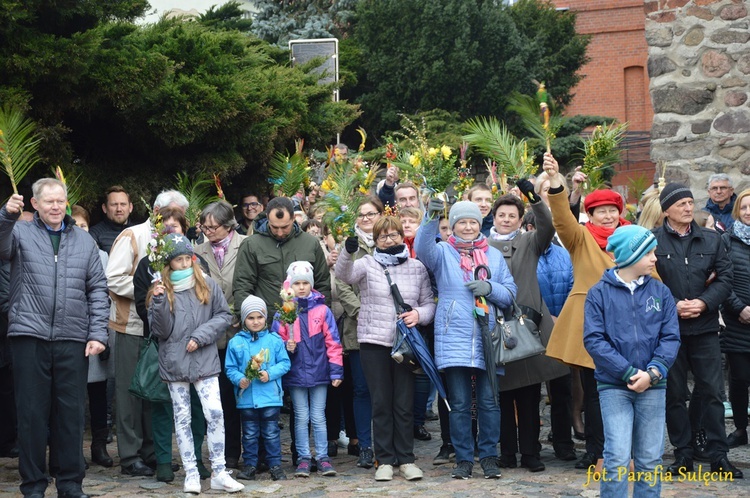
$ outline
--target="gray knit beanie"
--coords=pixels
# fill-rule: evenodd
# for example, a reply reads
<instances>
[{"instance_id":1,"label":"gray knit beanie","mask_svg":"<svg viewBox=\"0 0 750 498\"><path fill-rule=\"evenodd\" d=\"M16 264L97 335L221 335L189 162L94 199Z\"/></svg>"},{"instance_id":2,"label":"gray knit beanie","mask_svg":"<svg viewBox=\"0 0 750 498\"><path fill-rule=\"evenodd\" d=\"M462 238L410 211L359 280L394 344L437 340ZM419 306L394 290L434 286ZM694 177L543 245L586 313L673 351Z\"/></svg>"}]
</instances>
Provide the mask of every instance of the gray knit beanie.
<instances>
[{"instance_id":1,"label":"gray knit beanie","mask_svg":"<svg viewBox=\"0 0 750 498\"><path fill-rule=\"evenodd\" d=\"M241 308L241 318L242 316L241 324L244 326L245 321L248 315L253 312L259 312L267 320L267 307L265 302L260 298L253 295L248 295L243 302Z\"/></svg>"},{"instance_id":2,"label":"gray knit beanie","mask_svg":"<svg viewBox=\"0 0 750 498\"><path fill-rule=\"evenodd\" d=\"M457 221L467 218L474 219L478 222L481 228L483 221L478 205L470 201L461 201L454 204L451 208L449 214L449 223L452 230Z\"/></svg>"}]
</instances>

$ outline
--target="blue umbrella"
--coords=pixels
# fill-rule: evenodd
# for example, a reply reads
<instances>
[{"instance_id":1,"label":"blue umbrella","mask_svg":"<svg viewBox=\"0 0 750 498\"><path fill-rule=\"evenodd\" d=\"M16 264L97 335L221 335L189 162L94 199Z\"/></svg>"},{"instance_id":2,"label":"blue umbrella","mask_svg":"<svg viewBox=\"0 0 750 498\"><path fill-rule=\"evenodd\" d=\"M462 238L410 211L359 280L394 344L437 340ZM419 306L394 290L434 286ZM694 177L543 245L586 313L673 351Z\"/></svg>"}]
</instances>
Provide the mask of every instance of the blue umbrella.
<instances>
[{"instance_id":1,"label":"blue umbrella","mask_svg":"<svg viewBox=\"0 0 750 498\"><path fill-rule=\"evenodd\" d=\"M406 326L402 319L398 319L397 323L397 327L402 337L400 340L405 340L411 347L421 368L434 384L441 397L446 401L446 405L450 412L450 407L447 401L447 393L431 353L423 337L415 328Z\"/></svg>"},{"instance_id":2,"label":"blue umbrella","mask_svg":"<svg viewBox=\"0 0 750 498\"><path fill-rule=\"evenodd\" d=\"M450 407L447 401L447 393L431 353L421 334L415 328L406 326L402 319L397 319L397 329L399 333L399 338L393 347L393 351L398 350L404 340L410 346L420 366L436 387L437 391L445 401L447 407L450 412ZM408 304L404 302L397 285L391 280L389 271L384 269L391 291L394 302L398 314L411 311L412 307ZM397 361L405 361L413 364L413 360L401 356L400 360L394 356Z\"/></svg>"}]
</instances>

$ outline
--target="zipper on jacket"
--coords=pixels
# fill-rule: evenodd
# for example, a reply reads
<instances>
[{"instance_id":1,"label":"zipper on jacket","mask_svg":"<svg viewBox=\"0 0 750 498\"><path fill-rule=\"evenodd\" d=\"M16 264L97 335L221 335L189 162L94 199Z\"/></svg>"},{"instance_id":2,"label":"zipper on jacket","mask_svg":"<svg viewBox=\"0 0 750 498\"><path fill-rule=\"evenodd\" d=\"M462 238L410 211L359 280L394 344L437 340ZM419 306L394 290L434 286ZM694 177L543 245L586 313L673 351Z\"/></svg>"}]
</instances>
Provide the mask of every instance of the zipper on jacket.
<instances>
[{"instance_id":1,"label":"zipper on jacket","mask_svg":"<svg viewBox=\"0 0 750 498\"><path fill-rule=\"evenodd\" d=\"M53 333L56 313L57 303L58 262L58 255L60 250L60 246L62 246L62 233L61 238L60 244L58 247L58 254L54 254L54 265L55 269L54 273L53 296L53 301L52 314L49 332L49 336L50 342L53 338Z\"/></svg>"}]
</instances>

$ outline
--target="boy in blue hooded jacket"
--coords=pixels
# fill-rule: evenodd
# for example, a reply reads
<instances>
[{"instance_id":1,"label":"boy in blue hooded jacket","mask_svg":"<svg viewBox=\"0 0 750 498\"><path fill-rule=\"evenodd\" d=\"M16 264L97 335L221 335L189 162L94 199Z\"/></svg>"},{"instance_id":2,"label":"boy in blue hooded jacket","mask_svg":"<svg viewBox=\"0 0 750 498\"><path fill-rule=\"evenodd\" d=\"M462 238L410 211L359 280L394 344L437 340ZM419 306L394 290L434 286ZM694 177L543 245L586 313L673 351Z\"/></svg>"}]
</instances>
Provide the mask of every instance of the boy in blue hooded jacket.
<instances>
[{"instance_id":1,"label":"boy in blue hooded jacket","mask_svg":"<svg viewBox=\"0 0 750 498\"><path fill-rule=\"evenodd\" d=\"M238 334L229 341L225 363L226 375L235 387L235 395L240 412L243 431L242 437L244 469L237 477L241 479L254 480L258 463L259 438L262 436L267 455L266 459L273 480L286 480L286 476L281 466L281 448L279 422L280 409L283 403L283 393L281 377L289 371L291 364L282 339L276 334L267 330L267 310L265 302L256 296L250 295L243 302L241 308L241 316L243 327ZM256 378L251 380L246 377L245 373L249 363L255 361Z\"/></svg>"},{"instance_id":2,"label":"boy in blue hooded jacket","mask_svg":"<svg viewBox=\"0 0 750 498\"><path fill-rule=\"evenodd\" d=\"M605 440L603 455L604 459L600 491L601 497L620 497L628 495L629 467L632 452L636 474L634 496L659 496L663 474L660 460L664 447L664 432L666 412L666 380L668 371L676 359L680 344L680 334L675 302L668 287L650 276L656 262L655 249L657 242L650 230L634 225L620 226L608 239L607 251L613 253L616 267L605 271L600 281L589 290L585 304L583 342L595 365L595 376L599 393Z\"/></svg>"}]
</instances>

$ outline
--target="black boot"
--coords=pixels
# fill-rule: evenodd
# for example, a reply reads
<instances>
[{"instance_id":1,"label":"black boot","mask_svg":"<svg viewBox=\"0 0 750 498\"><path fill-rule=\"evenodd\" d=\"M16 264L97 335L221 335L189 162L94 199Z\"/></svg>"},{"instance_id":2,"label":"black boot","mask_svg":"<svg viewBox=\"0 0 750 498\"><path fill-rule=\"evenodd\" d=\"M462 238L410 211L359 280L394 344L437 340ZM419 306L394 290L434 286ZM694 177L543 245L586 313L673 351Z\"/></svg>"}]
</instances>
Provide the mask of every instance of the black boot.
<instances>
[{"instance_id":1,"label":"black boot","mask_svg":"<svg viewBox=\"0 0 750 498\"><path fill-rule=\"evenodd\" d=\"M106 445L107 443L108 430L107 427L93 431L92 438L91 451L92 461L104 467L113 467L113 461L107 451Z\"/></svg>"}]
</instances>

